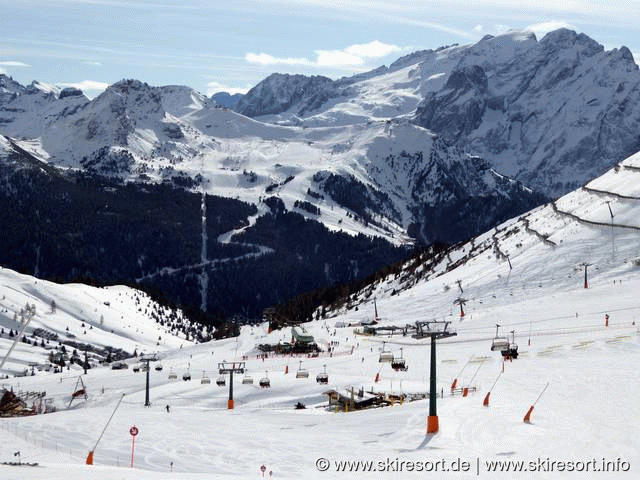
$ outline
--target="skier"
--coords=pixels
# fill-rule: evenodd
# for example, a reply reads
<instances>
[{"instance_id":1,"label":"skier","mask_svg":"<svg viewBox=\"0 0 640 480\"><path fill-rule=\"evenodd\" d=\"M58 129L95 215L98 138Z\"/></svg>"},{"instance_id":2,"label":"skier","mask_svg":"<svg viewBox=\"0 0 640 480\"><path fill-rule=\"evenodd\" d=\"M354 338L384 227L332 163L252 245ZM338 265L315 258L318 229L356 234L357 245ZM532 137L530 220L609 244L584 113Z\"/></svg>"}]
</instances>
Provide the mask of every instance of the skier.
<instances>
[{"instance_id":1,"label":"skier","mask_svg":"<svg viewBox=\"0 0 640 480\"><path fill-rule=\"evenodd\" d=\"M167 413L171 412L170 411L170 406L168 403L165 408L166 408Z\"/></svg>"}]
</instances>

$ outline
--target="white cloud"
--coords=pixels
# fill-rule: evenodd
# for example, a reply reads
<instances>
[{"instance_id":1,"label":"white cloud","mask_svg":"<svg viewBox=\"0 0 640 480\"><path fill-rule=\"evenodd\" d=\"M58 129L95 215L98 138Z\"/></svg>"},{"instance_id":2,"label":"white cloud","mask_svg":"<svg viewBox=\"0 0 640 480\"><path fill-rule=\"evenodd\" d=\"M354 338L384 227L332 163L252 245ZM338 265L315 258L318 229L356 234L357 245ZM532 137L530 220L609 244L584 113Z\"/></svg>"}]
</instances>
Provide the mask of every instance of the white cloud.
<instances>
[{"instance_id":1,"label":"white cloud","mask_svg":"<svg viewBox=\"0 0 640 480\"><path fill-rule=\"evenodd\" d=\"M278 58L268 54L264 53L257 54L253 53L247 53L245 56L245 60L251 63L255 63L263 65L307 65L312 64L307 59L301 58Z\"/></svg>"},{"instance_id":2,"label":"white cloud","mask_svg":"<svg viewBox=\"0 0 640 480\"><path fill-rule=\"evenodd\" d=\"M218 82L212 81L207 84L207 95L210 96L216 93L221 92L226 92L232 95L240 93L240 94L244 94L249 91L250 87L230 87L222 84Z\"/></svg>"},{"instance_id":3,"label":"white cloud","mask_svg":"<svg viewBox=\"0 0 640 480\"><path fill-rule=\"evenodd\" d=\"M93 98L103 92L110 84L104 82L88 80L84 80L84 81L72 83L61 83L57 85L60 87L73 87L82 90L89 98Z\"/></svg>"},{"instance_id":4,"label":"white cloud","mask_svg":"<svg viewBox=\"0 0 640 480\"><path fill-rule=\"evenodd\" d=\"M97 61L84 61L83 64L91 66L101 67L102 65L102 63Z\"/></svg>"},{"instance_id":5,"label":"white cloud","mask_svg":"<svg viewBox=\"0 0 640 480\"><path fill-rule=\"evenodd\" d=\"M324 67L345 66L353 66L362 65L364 61L363 57L348 52L343 50L337 50L329 51L319 50L315 52L317 56L315 63L315 65Z\"/></svg>"},{"instance_id":6,"label":"white cloud","mask_svg":"<svg viewBox=\"0 0 640 480\"><path fill-rule=\"evenodd\" d=\"M386 44L377 40L375 40L366 44L355 44L344 49L344 51L350 54L366 58L378 58L386 56L392 53L400 52L401 48L396 45Z\"/></svg>"},{"instance_id":7,"label":"white cloud","mask_svg":"<svg viewBox=\"0 0 640 480\"><path fill-rule=\"evenodd\" d=\"M537 38L539 39L543 37L548 33L555 30L562 28L566 28L572 30L578 30L575 26L563 21L549 21L530 25L525 29L528 30L533 31Z\"/></svg>"},{"instance_id":8,"label":"white cloud","mask_svg":"<svg viewBox=\"0 0 640 480\"><path fill-rule=\"evenodd\" d=\"M22 62L16 61L0 61L0 66L7 67L30 67L31 65Z\"/></svg>"},{"instance_id":9,"label":"white cloud","mask_svg":"<svg viewBox=\"0 0 640 480\"><path fill-rule=\"evenodd\" d=\"M315 50L316 59L312 60L305 58L278 58L266 53L254 54L256 53L248 53L244 56L246 61L252 63L257 63L263 65L300 65L314 67L356 67L364 65L367 59L380 58L402 50L398 45L386 44L377 40L364 44L355 44L340 50Z\"/></svg>"}]
</instances>

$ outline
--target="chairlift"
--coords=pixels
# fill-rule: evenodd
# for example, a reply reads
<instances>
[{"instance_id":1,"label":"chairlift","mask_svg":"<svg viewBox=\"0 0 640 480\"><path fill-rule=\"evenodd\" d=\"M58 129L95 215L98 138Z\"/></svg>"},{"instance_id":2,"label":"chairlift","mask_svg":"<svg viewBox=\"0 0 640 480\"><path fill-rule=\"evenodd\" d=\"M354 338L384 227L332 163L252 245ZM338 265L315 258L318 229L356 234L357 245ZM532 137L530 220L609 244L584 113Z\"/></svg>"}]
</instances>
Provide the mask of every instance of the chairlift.
<instances>
[{"instance_id":1,"label":"chairlift","mask_svg":"<svg viewBox=\"0 0 640 480\"><path fill-rule=\"evenodd\" d=\"M496 337L492 340L491 351L498 351L502 352L509 349L509 342L508 338L499 337L498 330L500 325L496 323Z\"/></svg>"},{"instance_id":2,"label":"chairlift","mask_svg":"<svg viewBox=\"0 0 640 480\"><path fill-rule=\"evenodd\" d=\"M202 384L210 384L211 382L210 378L206 376L206 372L204 371L203 370L203 375L200 382Z\"/></svg>"},{"instance_id":3,"label":"chairlift","mask_svg":"<svg viewBox=\"0 0 640 480\"><path fill-rule=\"evenodd\" d=\"M163 369L163 367L161 363L157 363L155 366L155 370L158 371L162 371Z\"/></svg>"},{"instance_id":4,"label":"chairlift","mask_svg":"<svg viewBox=\"0 0 640 480\"><path fill-rule=\"evenodd\" d=\"M408 367L404 358L403 359L402 350L403 350L401 347L400 351L401 353L399 358L394 358L392 362L391 363L391 367L396 371L407 371Z\"/></svg>"},{"instance_id":5,"label":"chairlift","mask_svg":"<svg viewBox=\"0 0 640 480\"><path fill-rule=\"evenodd\" d=\"M182 376L183 381L190 381L191 379L191 375L189 371L186 371Z\"/></svg>"},{"instance_id":6,"label":"chairlift","mask_svg":"<svg viewBox=\"0 0 640 480\"><path fill-rule=\"evenodd\" d=\"M265 372L265 377L261 378L259 382L259 386L262 388L270 388L270 379L268 378L268 374L269 373Z\"/></svg>"},{"instance_id":7,"label":"chairlift","mask_svg":"<svg viewBox=\"0 0 640 480\"><path fill-rule=\"evenodd\" d=\"M385 350L385 342L383 342L382 350L379 357L379 363L389 363L393 362L394 357L392 352L391 351Z\"/></svg>"},{"instance_id":8,"label":"chairlift","mask_svg":"<svg viewBox=\"0 0 640 480\"><path fill-rule=\"evenodd\" d=\"M133 365L132 369L134 373L138 373L140 370L140 364L134 364L134 367Z\"/></svg>"},{"instance_id":9,"label":"chairlift","mask_svg":"<svg viewBox=\"0 0 640 480\"><path fill-rule=\"evenodd\" d=\"M511 330L512 336L512 340L509 344L507 349L501 351L502 355L505 359L517 359L518 355L518 346L515 342L515 330Z\"/></svg>"},{"instance_id":10,"label":"chairlift","mask_svg":"<svg viewBox=\"0 0 640 480\"><path fill-rule=\"evenodd\" d=\"M169 380L173 380L177 379L177 375L174 369L171 366L170 370L170 374L169 372L168 378Z\"/></svg>"},{"instance_id":11,"label":"chairlift","mask_svg":"<svg viewBox=\"0 0 640 480\"><path fill-rule=\"evenodd\" d=\"M302 361L301 359L299 368L296 373L296 378L307 378L309 377L309 373L308 370L304 369L302 369Z\"/></svg>"},{"instance_id":12,"label":"chairlift","mask_svg":"<svg viewBox=\"0 0 640 480\"><path fill-rule=\"evenodd\" d=\"M320 384L328 384L328 379L329 379L328 375L326 371L326 365L324 365L324 371L320 373L316 376L316 382Z\"/></svg>"},{"instance_id":13,"label":"chairlift","mask_svg":"<svg viewBox=\"0 0 640 480\"><path fill-rule=\"evenodd\" d=\"M220 375L216 381L216 384L219 386L225 386L226 384L226 378L224 375Z\"/></svg>"},{"instance_id":14,"label":"chairlift","mask_svg":"<svg viewBox=\"0 0 640 480\"><path fill-rule=\"evenodd\" d=\"M242 384L253 384L253 379L245 370L245 374L242 381Z\"/></svg>"}]
</instances>

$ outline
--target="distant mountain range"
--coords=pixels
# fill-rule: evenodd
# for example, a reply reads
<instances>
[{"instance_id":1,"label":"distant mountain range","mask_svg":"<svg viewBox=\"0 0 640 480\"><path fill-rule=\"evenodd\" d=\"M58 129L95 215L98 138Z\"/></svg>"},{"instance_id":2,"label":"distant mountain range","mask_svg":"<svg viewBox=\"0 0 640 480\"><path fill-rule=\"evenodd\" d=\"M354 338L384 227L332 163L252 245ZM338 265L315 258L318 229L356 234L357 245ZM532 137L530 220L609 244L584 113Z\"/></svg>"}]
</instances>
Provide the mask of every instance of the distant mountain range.
<instances>
[{"instance_id":1,"label":"distant mountain range","mask_svg":"<svg viewBox=\"0 0 640 480\"><path fill-rule=\"evenodd\" d=\"M468 238L580 185L640 148L640 74L627 48L607 52L589 37L561 29L540 39L523 32L485 38L475 44L417 52L370 72L340 79L273 74L243 96L217 94L209 98L185 86L152 87L138 80L122 80L91 101L76 89L58 89L35 81L26 87L0 74L0 140L3 181L0 193L9 205L17 198L31 198L53 207L48 215L34 213L25 202L13 218L2 216L5 243L22 246L22 265L7 265L30 274L37 264L41 274L54 263L56 278L69 279L86 276L100 282L148 282L180 304L195 304L202 267L217 279L209 287L210 306L223 314L238 313L255 316L261 308L309 289L363 276L388 262L400 259L412 243L454 242ZM52 216L58 217L66 204L70 211L82 212L86 220L73 229L77 235L51 235ZM96 258L118 245L125 238L129 257L107 275ZM254 270L263 268L266 284L242 307L247 276L259 279ZM126 218L144 217L151 207L155 227L129 222L122 236L94 235L94 231L120 231ZM207 204L208 235L202 236L199 194L203 190L217 206ZM163 243L146 252L142 238L154 228L164 231ZM55 238L50 257L42 257L44 239ZM208 238L208 264L200 259L202 238ZM115 192L128 198L125 203L106 198ZM90 205L103 215L89 216L83 206ZM80 242L69 249L68 237ZM272 278L287 275L287 281Z\"/></svg>"},{"instance_id":2,"label":"distant mountain range","mask_svg":"<svg viewBox=\"0 0 640 480\"><path fill-rule=\"evenodd\" d=\"M468 153L482 157L496 170L513 177L548 196L556 197L574 189L640 149L640 137L637 133L640 122L640 73L631 53L626 47L609 51L588 36L561 28L537 40L532 32L515 32L495 37L487 36L475 44L415 52L391 64L363 75L333 81L327 78L273 74L250 91L236 105L239 112L264 121L307 126L344 125L377 119L403 117L432 131Z\"/></svg>"}]
</instances>

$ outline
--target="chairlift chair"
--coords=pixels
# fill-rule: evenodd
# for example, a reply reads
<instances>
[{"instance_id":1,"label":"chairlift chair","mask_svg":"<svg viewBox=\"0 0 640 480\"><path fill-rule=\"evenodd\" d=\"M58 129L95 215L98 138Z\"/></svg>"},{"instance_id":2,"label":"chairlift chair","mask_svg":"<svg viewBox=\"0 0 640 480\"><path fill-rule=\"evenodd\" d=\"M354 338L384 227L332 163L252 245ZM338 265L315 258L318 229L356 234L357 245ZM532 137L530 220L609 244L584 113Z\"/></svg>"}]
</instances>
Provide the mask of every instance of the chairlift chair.
<instances>
[{"instance_id":1,"label":"chairlift chair","mask_svg":"<svg viewBox=\"0 0 640 480\"><path fill-rule=\"evenodd\" d=\"M518 355L518 346L515 342L515 330L513 330L512 332L511 330L512 336L512 340L509 344L507 349L501 351L502 354L505 359L517 359Z\"/></svg>"},{"instance_id":2,"label":"chairlift chair","mask_svg":"<svg viewBox=\"0 0 640 480\"><path fill-rule=\"evenodd\" d=\"M299 368L296 373L296 378L307 378L309 377L309 373L308 370L304 369L302 369L302 361L300 361L300 365Z\"/></svg>"},{"instance_id":3,"label":"chairlift chair","mask_svg":"<svg viewBox=\"0 0 640 480\"><path fill-rule=\"evenodd\" d=\"M174 380L177 379L177 375L174 369L172 368L170 368L170 372L168 376L169 381L170 380Z\"/></svg>"},{"instance_id":4,"label":"chairlift chair","mask_svg":"<svg viewBox=\"0 0 640 480\"><path fill-rule=\"evenodd\" d=\"M161 363L157 363L155 366L155 370L158 371L162 371L163 369L163 367Z\"/></svg>"},{"instance_id":5,"label":"chairlift chair","mask_svg":"<svg viewBox=\"0 0 640 480\"><path fill-rule=\"evenodd\" d=\"M216 384L219 386L225 386L226 384L226 378L224 375L220 375L216 381Z\"/></svg>"},{"instance_id":6,"label":"chairlift chair","mask_svg":"<svg viewBox=\"0 0 640 480\"><path fill-rule=\"evenodd\" d=\"M391 367L396 371L407 371L408 367L405 360L402 355L402 347L400 350L401 354L399 358L394 358L391 363Z\"/></svg>"},{"instance_id":7,"label":"chairlift chair","mask_svg":"<svg viewBox=\"0 0 640 480\"><path fill-rule=\"evenodd\" d=\"M268 378L268 374L269 373L265 372L265 377L261 378L259 382L259 386L262 388L270 388L270 379Z\"/></svg>"},{"instance_id":8,"label":"chairlift chair","mask_svg":"<svg viewBox=\"0 0 640 480\"><path fill-rule=\"evenodd\" d=\"M393 362L394 357L392 352L385 350L385 342L383 342L383 345L382 350L379 357L379 363L389 363Z\"/></svg>"},{"instance_id":9,"label":"chairlift chair","mask_svg":"<svg viewBox=\"0 0 640 480\"><path fill-rule=\"evenodd\" d=\"M191 375L189 371L186 371L182 376L183 381L190 381L191 379Z\"/></svg>"},{"instance_id":10,"label":"chairlift chair","mask_svg":"<svg viewBox=\"0 0 640 480\"><path fill-rule=\"evenodd\" d=\"M501 352L502 356L506 359L517 359L518 357L518 348L517 344L510 344L508 348L506 350L502 350Z\"/></svg>"},{"instance_id":11,"label":"chairlift chair","mask_svg":"<svg viewBox=\"0 0 640 480\"><path fill-rule=\"evenodd\" d=\"M502 352L509 349L509 342L508 338L499 337L498 330L500 325L496 324L496 337L492 340L491 351L498 351Z\"/></svg>"},{"instance_id":12,"label":"chairlift chair","mask_svg":"<svg viewBox=\"0 0 640 480\"><path fill-rule=\"evenodd\" d=\"M242 381L242 384L253 384L253 379L245 370L245 374Z\"/></svg>"},{"instance_id":13,"label":"chairlift chair","mask_svg":"<svg viewBox=\"0 0 640 480\"><path fill-rule=\"evenodd\" d=\"M200 382L202 384L210 384L211 382L210 378L206 376L206 372L204 371L203 370L203 375Z\"/></svg>"},{"instance_id":14,"label":"chairlift chair","mask_svg":"<svg viewBox=\"0 0 640 480\"><path fill-rule=\"evenodd\" d=\"M324 371L320 373L316 376L316 382L320 384L328 384L328 375L326 372L326 365L324 365Z\"/></svg>"}]
</instances>

